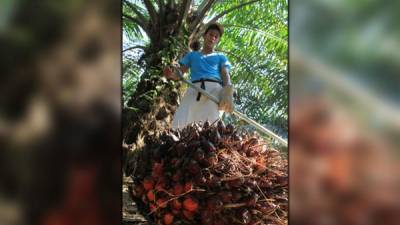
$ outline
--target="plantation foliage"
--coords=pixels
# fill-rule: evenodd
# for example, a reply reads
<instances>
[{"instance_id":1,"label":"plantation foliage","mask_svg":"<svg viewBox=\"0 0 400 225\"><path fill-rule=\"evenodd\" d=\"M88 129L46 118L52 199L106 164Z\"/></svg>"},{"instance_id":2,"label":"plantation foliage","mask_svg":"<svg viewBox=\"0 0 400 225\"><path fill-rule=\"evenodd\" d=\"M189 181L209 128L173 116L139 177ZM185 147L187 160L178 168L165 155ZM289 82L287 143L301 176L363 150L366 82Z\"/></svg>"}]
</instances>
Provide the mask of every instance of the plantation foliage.
<instances>
[{"instance_id":1,"label":"plantation foliage","mask_svg":"<svg viewBox=\"0 0 400 225\"><path fill-rule=\"evenodd\" d=\"M123 86L124 108L139 113L142 109L137 105L141 98L146 98L150 102L159 96L161 91L167 87L178 93L182 94L182 89L178 83L168 81L161 77L161 68L177 60L189 51L188 45L189 39L201 39L201 33L209 22L217 21L224 26L225 32L216 50L224 53L232 63L231 78L237 91L238 97L235 101L236 108L258 122L264 125L283 136L287 136L288 102L288 4L286 0L265 0L241 1L237 0L217 1L213 0L195 1L174 1L170 0L148 1L131 1L125 0L123 4ZM151 85L139 85L146 80L155 80ZM147 89L146 91L140 90L141 94L136 93L139 86ZM235 117L229 119L235 121Z\"/></svg>"}]
</instances>

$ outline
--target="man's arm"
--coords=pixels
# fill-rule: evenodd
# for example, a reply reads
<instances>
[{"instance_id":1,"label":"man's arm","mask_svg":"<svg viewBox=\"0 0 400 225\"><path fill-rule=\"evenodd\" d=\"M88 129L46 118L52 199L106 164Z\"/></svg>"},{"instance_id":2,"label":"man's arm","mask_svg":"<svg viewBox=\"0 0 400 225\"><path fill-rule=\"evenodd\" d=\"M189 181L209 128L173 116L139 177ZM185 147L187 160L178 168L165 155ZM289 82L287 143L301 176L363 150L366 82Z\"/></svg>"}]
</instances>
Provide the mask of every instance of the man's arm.
<instances>
[{"instance_id":1,"label":"man's arm","mask_svg":"<svg viewBox=\"0 0 400 225\"><path fill-rule=\"evenodd\" d=\"M180 80L179 76L177 76L174 70L170 67L165 67L163 71L164 76L165 76L169 79L176 80L174 81ZM189 69L188 67L182 65L181 64L179 68L178 68L182 73L183 74L187 73Z\"/></svg>"},{"instance_id":2,"label":"man's arm","mask_svg":"<svg viewBox=\"0 0 400 225\"><path fill-rule=\"evenodd\" d=\"M224 111L227 112L233 112L234 108L233 101L233 89L232 84L230 78L229 71L226 67L222 67L224 68L221 68L221 77L223 81L223 88L220 102L219 103L219 109Z\"/></svg>"},{"instance_id":3,"label":"man's arm","mask_svg":"<svg viewBox=\"0 0 400 225\"><path fill-rule=\"evenodd\" d=\"M229 71L226 67L222 67L221 70L221 77L223 82L223 86L229 86L233 85L231 83L229 72Z\"/></svg>"},{"instance_id":4,"label":"man's arm","mask_svg":"<svg viewBox=\"0 0 400 225\"><path fill-rule=\"evenodd\" d=\"M180 67L178 69L182 71L183 74L187 73L189 70L189 68L183 65L180 65Z\"/></svg>"}]
</instances>

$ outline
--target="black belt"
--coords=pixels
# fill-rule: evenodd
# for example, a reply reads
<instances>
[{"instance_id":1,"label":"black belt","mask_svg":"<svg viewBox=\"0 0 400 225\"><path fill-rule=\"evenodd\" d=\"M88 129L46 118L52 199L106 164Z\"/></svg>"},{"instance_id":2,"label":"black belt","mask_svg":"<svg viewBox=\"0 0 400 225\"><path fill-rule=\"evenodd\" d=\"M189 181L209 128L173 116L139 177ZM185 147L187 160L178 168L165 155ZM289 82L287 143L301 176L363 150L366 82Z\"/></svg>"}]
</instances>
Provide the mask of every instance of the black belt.
<instances>
[{"instance_id":1,"label":"black belt","mask_svg":"<svg viewBox=\"0 0 400 225\"><path fill-rule=\"evenodd\" d=\"M198 80L192 81L192 83L197 83L201 82L201 88L205 90L205 83L204 83L205 81L209 82L213 82L218 83L221 85L222 85L222 82L220 81L215 80L211 79L202 79ZM199 101L201 97L201 93L199 92L196 98L196 101Z\"/></svg>"}]
</instances>

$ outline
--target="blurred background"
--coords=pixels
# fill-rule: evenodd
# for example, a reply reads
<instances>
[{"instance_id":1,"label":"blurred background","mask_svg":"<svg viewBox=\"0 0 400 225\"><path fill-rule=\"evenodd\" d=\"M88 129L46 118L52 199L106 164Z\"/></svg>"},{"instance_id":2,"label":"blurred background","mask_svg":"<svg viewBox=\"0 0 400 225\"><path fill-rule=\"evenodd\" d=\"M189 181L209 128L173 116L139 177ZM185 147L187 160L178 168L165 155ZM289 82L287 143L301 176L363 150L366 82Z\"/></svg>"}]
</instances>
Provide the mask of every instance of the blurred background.
<instances>
[{"instance_id":1,"label":"blurred background","mask_svg":"<svg viewBox=\"0 0 400 225\"><path fill-rule=\"evenodd\" d=\"M50 1L5 0L0 2L0 66L1 70L0 89L0 224L70 225L75 224L120 224L121 193L120 152L120 104L121 100L120 56L121 52L120 3L116 1L103 0L99 1Z\"/></svg>"},{"instance_id":2,"label":"blurred background","mask_svg":"<svg viewBox=\"0 0 400 225\"><path fill-rule=\"evenodd\" d=\"M400 118L399 72L400 29L397 23L399 19L398 9L400 5L398 1L346 1L300 0L290 2L289 19L290 104L289 109L290 219L291 224L400 224L399 176Z\"/></svg>"}]
</instances>

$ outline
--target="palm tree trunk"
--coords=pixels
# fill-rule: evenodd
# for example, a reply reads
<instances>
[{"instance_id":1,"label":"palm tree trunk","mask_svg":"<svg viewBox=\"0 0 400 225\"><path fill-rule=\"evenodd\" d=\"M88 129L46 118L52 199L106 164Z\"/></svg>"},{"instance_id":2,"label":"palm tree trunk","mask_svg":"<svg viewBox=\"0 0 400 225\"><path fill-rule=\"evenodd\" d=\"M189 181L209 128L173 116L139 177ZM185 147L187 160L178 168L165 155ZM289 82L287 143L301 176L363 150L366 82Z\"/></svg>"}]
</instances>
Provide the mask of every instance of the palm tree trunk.
<instances>
[{"instance_id":1,"label":"palm tree trunk","mask_svg":"<svg viewBox=\"0 0 400 225\"><path fill-rule=\"evenodd\" d=\"M128 101L128 108L123 109L123 142L128 146L123 153L123 157L126 175L130 174L132 167L131 158L148 142L149 138L156 138L165 131L169 129L172 121L172 118L178 104L179 92L180 84L162 78L161 71L161 58L154 54L149 57L149 59L152 63L148 65L137 86L136 90L132 96Z\"/></svg>"},{"instance_id":2,"label":"palm tree trunk","mask_svg":"<svg viewBox=\"0 0 400 225\"><path fill-rule=\"evenodd\" d=\"M150 20L142 23L145 28L151 27L153 28L145 30L150 40L150 45L147 49L144 60L146 64L145 71L140 80L135 91L132 96L128 101L128 107L123 110L123 141L125 147L123 153L123 161L126 175L129 175L135 165L135 155L145 146L149 139L156 138L165 131L170 129L173 115L177 107L178 103L180 85L178 82L168 81L162 78L161 71L163 66L162 57L159 52L167 52L168 58L180 58L186 49L181 47L186 45L185 44L178 46L169 45L172 39L179 40L185 40L181 42L188 42L189 34L185 34L183 25L189 15L189 11L192 1L186 0L179 4L162 4L161 0L158 4L159 10L155 11L154 5L149 1L144 1L146 7L149 13ZM199 15L193 21L189 22L188 27L198 25L212 4L216 1L212 0L207 2ZM139 20L140 14L134 19Z\"/></svg>"}]
</instances>

